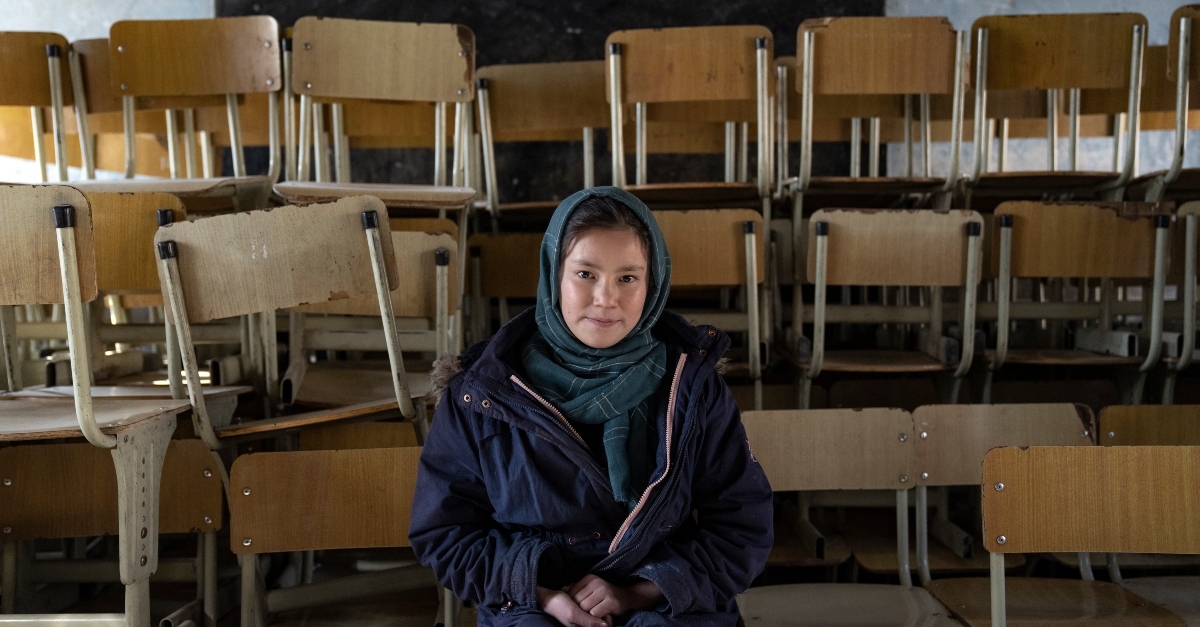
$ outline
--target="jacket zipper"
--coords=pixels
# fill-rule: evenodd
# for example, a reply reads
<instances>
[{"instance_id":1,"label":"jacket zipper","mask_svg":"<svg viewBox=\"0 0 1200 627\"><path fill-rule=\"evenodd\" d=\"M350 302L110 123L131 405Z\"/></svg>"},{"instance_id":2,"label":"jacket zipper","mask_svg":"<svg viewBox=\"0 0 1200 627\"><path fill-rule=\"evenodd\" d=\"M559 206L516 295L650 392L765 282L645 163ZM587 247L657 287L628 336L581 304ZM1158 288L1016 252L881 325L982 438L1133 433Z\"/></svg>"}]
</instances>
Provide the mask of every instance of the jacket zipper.
<instances>
[{"instance_id":1,"label":"jacket zipper","mask_svg":"<svg viewBox=\"0 0 1200 627\"><path fill-rule=\"evenodd\" d=\"M610 555L614 552L634 520L647 502L652 490L668 476L671 466L671 447L673 431L673 426L678 387L680 376L686 362L687 354L683 352L680 356L673 378L668 399L668 406L666 415L665 444L666 463L663 473L644 490L643 494L634 508L621 526L611 542L608 550Z\"/></svg>"},{"instance_id":2,"label":"jacket zipper","mask_svg":"<svg viewBox=\"0 0 1200 627\"><path fill-rule=\"evenodd\" d=\"M559 422L586 450L590 451L590 448L565 417L551 404L535 392L515 375L511 375L510 379L532 396L552 414Z\"/></svg>"}]
</instances>

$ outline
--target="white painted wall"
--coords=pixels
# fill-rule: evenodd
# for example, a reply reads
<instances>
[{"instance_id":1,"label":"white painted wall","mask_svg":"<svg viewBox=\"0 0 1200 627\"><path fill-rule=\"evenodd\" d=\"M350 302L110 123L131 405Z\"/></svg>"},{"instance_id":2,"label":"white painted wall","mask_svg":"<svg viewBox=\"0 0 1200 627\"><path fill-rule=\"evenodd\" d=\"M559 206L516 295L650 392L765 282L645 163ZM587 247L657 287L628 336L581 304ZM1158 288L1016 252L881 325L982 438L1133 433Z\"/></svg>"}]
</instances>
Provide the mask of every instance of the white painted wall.
<instances>
[{"instance_id":1,"label":"white painted wall","mask_svg":"<svg viewBox=\"0 0 1200 627\"><path fill-rule=\"evenodd\" d=\"M1 29L15 31L47 31L61 33L68 41L107 37L110 26L115 22L124 19L171 19L215 17L215 0L0 0L0 13L3 17ZM40 179L34 161L0 155L0 181L34 182ZM120 177L120 173L97 172L99 178ZM81 178L81 172L72 168L68 178L73 180ZM56 169L52 165L47 168L51 180L55 177ZM47 157L53 159L52 153Z\"/></svg>"},{"instance_id":2,"label":"white painted wall","mask_svg":"<svg viewBox=\"0 0 1200 627\"><path fill-rule=\"evenodd\" d=\"M1168 41L1170 14L1182 4L1181 0L1006 0L885 0L885 14L891 16L946 16L959 31L969 29L975 20L983 15L1097 12L1138 12L1146 16L1149 26L1148 45L1165 45ZM1167 169L1170 164L1170 155L1175 133L1166 131L1140 132L1137 172L1144 173ZM1045 139L1015 139L1009 141L1007 165L1010 171L1045 170L1047 164L1048 144ZM1079 169L1102 171L1112 169L1113 140L1108 138L1080 138ZM933 145L931 166L941 176L948 168L950 152L948 143ZM889 171L899 171L903 166L903 145L893 144L888 146ZM973 145L966 141L960 162L963 172L969 172L973 163ZM1200 152L1193 150L1186 156L1185 167L1200 167ZM1066 140L1062 139L1059 146L1060 167L1066 169ZM1189 132L1188 146L1195 146L1200 137L1200 132ZM992 161L994 167L997 149L993 146Z\"/></svg>"}]
</instances>

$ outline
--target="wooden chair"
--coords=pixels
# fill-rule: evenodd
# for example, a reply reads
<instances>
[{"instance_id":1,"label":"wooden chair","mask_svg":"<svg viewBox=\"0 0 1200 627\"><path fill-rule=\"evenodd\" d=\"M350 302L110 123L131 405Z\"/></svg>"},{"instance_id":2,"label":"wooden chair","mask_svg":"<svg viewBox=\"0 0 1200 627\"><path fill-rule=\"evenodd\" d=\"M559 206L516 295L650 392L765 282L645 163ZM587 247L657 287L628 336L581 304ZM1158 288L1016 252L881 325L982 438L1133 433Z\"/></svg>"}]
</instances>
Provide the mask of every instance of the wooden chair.
<instances>
[{"instance_id":1,"label":"wooden chair","mask_svg":"<svg viewBox=\"0 0 1200 627\"><path fill-rule=\"evenodd\" d=\"M950 573L982 572L988 568L981 543L975 535L953 525L948 516L949 501L942 487L979 484L982 459L987 451L998 446L1047 446L1092 445L1095 441L1096 428L1094 415L1086 406L1062 403L1054 404L980 405L931 405L918 408L913 415L916 434L916 555L914 561L923 585L927 585L933 573ZM928 488L933 488L939 494L934 515L930 518ZM1020 555L1006 556L1006 568L1019 567L1024 561ZM856 550L856 556L865 560L866 554ZM940 541L931 547L930 535Z\"/></svg>"},{"instance_id":2,"label":"wooden chair","mask_svg":"<svg viewBox=\"0 0 1200 627\"><path fill-rule=\"evenodd\" d=\"M409 547L408 529L421 448L358 448L346 450L312 450L244 455L234 462L230 481L235 496L230 503L230 530L232 550L242 558L242 625L266 624L265 614L303 608L406 589L436 586L436 582L430 570L413 566L359 574L316 584L302 585L263 592L255 557L268 553L327 549ZM443 621L448 626L456 625L453 612L447 611Z\"/></svg>"},{"instance_id":3,"label":"wooden chair","mask_svg":"<svg viewBox=\"0 0 1200 627\"><path fill-rule=\"evenodd\" d=\"M595 187L595 129L608 127L609 110L604 106L605 64L602 60L574 62L499 65L480 68L477 73L479 124L482 138L488 209L495 221L505 210L526 212L533 211L545 215L557 207L558 201L539 201L506 205L501 202L497 180L494 145L498 142L545 141L583 141L583 188Z\"/></svg>"},{"instance_id":4,"label":"wooden chair","mask_svg":"<svg viewBox=\"0 0 1200 627\"><path fill-rule=\"evenodd\" d=\"M1035 578L1005 579L1003 563L1005 554L1049 552L1134 552L1200 554L1200 532L1195 525L1200 451L1197 447L1168 447L1036 446L1027 448L1005 447L989 451L984 459L981 490L985 548L990 552L991 579L935 580L927 589L968 625L1007 626L1011 614L1013 624L1045 624L1046 620L1111 625L1184 625L1184 619L1112 582ZM1114 491L1122 495L1119 507L1113 502Z\"/></svg>"},{"instance_id":5,"label":"wooden chair","mask_svg":"<svg viewBox=\"0 0 1200 627\"><path fill-rule=\"evenodd\" d=\"M473 341L477 342L491 335L490 303L495 300L498 307L497 315L500 326L505 325L515 314L510 307L510 299L519 299L531 301L536 300L539 275L539 255L542 233L478 233L470 236L468 246L471 253L471 269L470 278L473 310L472 327Z\"/></svg>"},{"instance_id":6,"label":"wooden chair","mask_svg":"<svg viewBox=\"0 0 1200 627\"><path fill-rule=\"evenodd\" d=\"M168 320L178 334L189 397L193 404L194 432L215 451L232 439L264 438L301 427L397 411L409 421L416 417L400 353L390 292L399 285L388 222L378 219L385 207L372 197L354 197L327 204L304 207L287 206L268 211L210 217L196 222L178 222L161 227L155 237ZM215 423L201 394L192 325L207 321L335 300L350 299L374 293L377 298L392 375L393 396L345 407L231 424Z\"/></svg>"},{"instance_id":7,"label":"wooden chair","mask_svg":"<svg viewBox=\"0 0 1200 627\"><path fill-rule=\"evenodd\" d=\"M1006 363L1068 366L1139 367L1133 384L1125 386L1126 402L1139 403L1146 374L1158 361L1161 350L1163 297L1167 251L1169 215L1147 215L1158 210L1153 207L1108 205L1093 203L1048 203L1029 201L1008 201L995 210L991 267L997 270L997 349L989 355L988 371L982 396L984 404L990 402L990 386L995 373ZM1078 277L1101 280L1102 302L1083 303L1053 311L1058 304L1032 303L1027 309L1014 301L1011 290L1013 278ZM1070 319L1099 319L1099 325L1075 328L1075 345L1071 350L1009 347L1009 335L1012 319L1059 317ZM1113 279L1133 279L1152 282L1149 298L1143 300L1141 313L1149 318L1149 342L1145 351L1138 350L1139 334L1136 329L1112 331Z\"/></svg>"},{"instance_id":8,"label":"wooden chair","mask_svg":"<svg viewBox=\"0 0 1200 627\"><path fill-rule=\"evenodd\" d=\"M65 135L64 107L74 104L68 76L62 70L62 56L68 48L66 39L57 33L8 31L0 33L0 75L6 77L0 91L0 107L28 107L31 114L35 159L39 168L41 182L47 182L46 157L42 141L45 131L41 109L46 106L50 109L54 135L54 152L59 182L68 180L67 150Z\"/></svg>"},{"instance_id":9,"label":"wooden chair","mask_svg":"<svg viewBox=\"0 0 1200 627\"><path fill-rule=\"evenodd\" d=\"M189 409L186 401L142 400L93 404L86 332L83 322L83 304L97 297L91 210L85 197L69 187L0 187L1 220L0 264L6 269L0 284L0 303L5 307L28 303L63 303L68 325L68 339L74 371L72 400L0 400L0 440L10 445L43 440L84 437L94 446L111 451L118 481L120 577L126 588L126 612L121 615L100 615L86 620L109 624L117 620L129 625L149 625L149 577L158 567L159 490L163 461L175 423L175 416ZM16 543L5 538L3 612L15 611L12 568L16 557ZM7 331L9 315L3 316L5 344L11 336ZM89 476L77 488L92 484Z\"/></svg>"},{"instance_id":10,"label":"wooden chair","mask_svg":"<svg viewBox=\"0 0 1200 627\"><path fill-rule=\"evenodd\" d=\"M961 142L961 105L964 86L963 66L967 53L966 33L955 33L949 19L933 17L853 17L810 19L799 25L798 38L796 91L800 93L801 159L799 175L791 189L795 217L803 213L805 195L818 194L816 209L824 208L819 195L943 193L946 203L957 176L956 148ZM930 95L949 94L953 102L950 175L940 180L894 176L880 178L878 151L881 117L900 117L911 123L913 108L911 96L918 95L923 120L929 120ZM823 119L851 119L851 171L849 177L812 177L813 121L819 116ZM860 119L869 118L870 171L868 180L860 179ZM805 236L797 222L793 236L797 241Z\"/></svg>"},{"instance_id":11,"label":"wooden chair","mask_svg":"<svg viewBox=\"0 0 1200 627\"><path fill-rule=\"evenodd\" d=\"M976 42L973 85L975 89L974 120L981 121L996 117L989 113L988 94L990 90L1048 90L1052 100L1061 89L1069 92L1069 125L1075 128L1079 118L1079 94L1081 89L1121 89L1126 91L1127 137L1135 136L1138 121L1142 58L1146 28L1145 17L1134 13L1087 14L1089 13L1010 16L985 16L976 20L972 28ZM1026 173L986 173L984 167L985 125L981 123L974 126L975 158L971 173L963 182L967 203L975 196L1036 198L1046 194L1057 196L1105 194L1119 198L1121 190L1134 176L1136 150L1128 150L1119 175L1109 172L1057 172L1053 156L1055 143L1051 142L1051 170L1036 177ZM1057 111L1058 105L1047 107Z\"/></svg>"},{"instance_id":12,"label":"wooden chair","mask_svg":"<svg viewBox=\"0 0 1200 627\"><path fill-rule=\"evenodd\" d=\"M1100 413L1099 442L1107 446L1200 446L1200 407L1183 405L1177 406L1114 406L1106 408ZM1194 556L1141 554L1125 555L1109 554L1108 563L1110 578L1136 594L1159 604L1184 617L1191 623L1200 620L1200 606L1197 602L1200 578L1193 576L1161 576L1124 579L1121 574L1120 565L1140 569L1159 567L1174 568L1196 565Z\"/></svg>"},{"instance_id":13,"label":"wooden chair","mask_svg":"<svg viewBox=\"0 0 1200 627\"><path fill-rule=\"evenodd\" d=\"M979 279L982 218L976 213L968 211L939 212L894 210L819 210L811 216L808 246L808 280L815 284L811 357L798 365L804 369L799 406L806 407L812 382L822 371L884 373L937 373L953 369L953 382L946 399L957 399L961 380L968 372L974 356L976 293ZM866 350L825 352L826 323L829 319L826 295L828 285L931 286L932 297L928 308L890 307L854 321L918 323L928 320L928 329L916 340L920 351ZM962 286L963 315L959 345L942 335L941 288L945 286ZM854 308L845 307L848 317ZM803 306L798 298L793 306Z\"/></svg>"},{"instance_id":14,"label":"wooden chair","mask_svg":"<svg viewBox=\"0 0 1200 627\"><path fill-rule=\"evenodd\" d=\"M291 202L312 202L361 194L373 194L391 207L447 210L463 208L475 199L473 189L445 186L447 169L445 155L446 103L454 101L458 113L474 96L474 35L466 26L451 24L424 24L307 17L299 19L293 28L293 90L300 95L300 181L276 185L276 192ZM347 153L339 156L335 183L329 183L328 172L317 171L317 183L307 183L308 137L323 138L319 125L321 106L326 102L333 103L333 138L335 151L342 153L344 131L337 101L345 99L435 103L435 170L433 186L350 183ZM471 116L458 115L458 139L465 144L464 122ZM461 146L454 152L458 159L456 173L466 165ZM317 146L318 155L323 153L323 146Z\"/></svg>"},{"instance_id":15,"label":"wooden chair","mask_svg":"<svg viewBox=\"0 0 1200 627\"><path fill-rule=\"evenodd\" d=\"M679 28L627 30L610 34L606 41L608 65L606 69L607 95L609 102L614 185L627 188L642 199L660 202L669 199L693 204L716 198L718 203L728 203L730 198L759 199L765 221L770 222L773 166L771 90L775 87L769 79L773 47L770 31L762 26L715 26ZM739 124L746 130L752 121L757 129L757 182L736 181L728 156L724 183L650 184L647 175L647 123L653 120L666 121L679 119L677 107L710 106L727 124L727 133ZM624 118L627 105L635 108L636 158L633 186L628 186L625 163Z\"/></svg>"},{"instance_id":16,"label":"wooden chair","mask_svg":"<svg viewBox=\"0 0 1200 627\"><path fill-rule=\"evenodd\" d=\"M923 590L912 586L909 563L908 504L909 489L915 483L914 428L911 414L897 409L865 409L861 410L802 410L745 412L742 417L752 449L775 491L844 490L892 490L895 494L898 549L895 557L901 585L865 584L801 584L753 587L737 597L743 620L747 625L761 624L816 625L840 624L887 625L953 625L949 612ZM820 545L823 537L810 523L804 508L796 524L811 544ZM853 457L843 454L847 450L857 451Z\"/></svg>"}]
</instances>

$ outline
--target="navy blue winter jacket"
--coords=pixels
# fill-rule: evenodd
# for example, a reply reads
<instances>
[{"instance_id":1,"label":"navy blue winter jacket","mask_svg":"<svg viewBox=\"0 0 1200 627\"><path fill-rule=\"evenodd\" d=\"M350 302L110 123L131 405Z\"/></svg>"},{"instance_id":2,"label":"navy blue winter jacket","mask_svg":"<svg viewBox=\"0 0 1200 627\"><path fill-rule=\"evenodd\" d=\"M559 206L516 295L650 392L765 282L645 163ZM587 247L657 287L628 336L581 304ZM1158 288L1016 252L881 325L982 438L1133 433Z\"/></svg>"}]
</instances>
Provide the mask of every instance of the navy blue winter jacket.
<instances>
[{"instance_id":1,"label":"navy blue winter jacket","mask_svg":"<svg viewBox=\"0 0 1200 627\"><path fill-rule=\"evenodd\" d=\"M738 612L734 599L763 569L773 540L771 491L764 473L753 456L732 394L715 367L730 343L727 335L711 327L693 326L677 315L666 311L653 331L667 345L668 373L658 396L654 435L659 443L649 486L632 512L613 498L608 475L562 415L535 393L521 371L519 351L534 329L532 310L516 317L491 339L461 356L462 373L451 381L440 401L422 453L409 537L421 563L432 568L439 582L461 598L478 602L480 626L545 623L538 619L536 587L560 588L592 573L623 586L640 577L656 583L667 601L655 612L634 612L616 622L628 625L736 625Z\"/></svg>"}]
</instances>

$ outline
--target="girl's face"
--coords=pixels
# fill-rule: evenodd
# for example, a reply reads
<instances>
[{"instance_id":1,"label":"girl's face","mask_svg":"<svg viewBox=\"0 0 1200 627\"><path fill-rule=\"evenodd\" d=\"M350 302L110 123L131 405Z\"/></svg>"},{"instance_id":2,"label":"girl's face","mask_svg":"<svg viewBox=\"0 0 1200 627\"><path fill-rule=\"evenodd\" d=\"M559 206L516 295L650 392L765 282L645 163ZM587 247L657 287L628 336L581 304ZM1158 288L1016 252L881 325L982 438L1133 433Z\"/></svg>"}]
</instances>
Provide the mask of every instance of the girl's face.
<instances>
[{"instance_id":1,"label":"girl's face","mask_svg":"<svg viewBox=\"0 0 1200 627\"><path fill-rule=\"evenodd\" d=\"M647 254L640 239L634 231L628 228L619 230L595 229L586 231L577 236L565 256L560 279L561 312L569 329L578 340L593 348L608 348L621 341L637 324L640 319L647 295L649 271Z\"/></svg>"}]
</instances>

